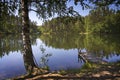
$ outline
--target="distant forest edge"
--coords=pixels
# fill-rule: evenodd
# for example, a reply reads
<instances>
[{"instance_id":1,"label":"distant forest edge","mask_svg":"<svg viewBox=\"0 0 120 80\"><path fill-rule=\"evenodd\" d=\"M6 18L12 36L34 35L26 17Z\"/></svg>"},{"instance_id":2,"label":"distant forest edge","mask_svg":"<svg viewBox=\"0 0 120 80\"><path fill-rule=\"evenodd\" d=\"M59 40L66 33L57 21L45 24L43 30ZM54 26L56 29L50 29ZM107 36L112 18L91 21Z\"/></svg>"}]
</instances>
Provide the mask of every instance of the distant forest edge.
<instances>
[{"instance_id":1,"label":"distant forest edge","mask_svg":"<svg viewBox=\"0 0 120 80\"><path fill-rule=\"evenodd\" d=\"M21 33L22 31L22 26L21 28L22 24L22 17L12 15L8 14L4 15L6 14L3 14L0 19L1 19L0 22L0 33ZM37 31L37 27L36 24L38 24L34 21L29 20L30 28L30 32L36 32Z\"/></svg>"},{"instance_id":2,"label":"distant forest edge","mask_svg":"<svg viewBox=\"0 0 120 80\"><path fill-rule=\"evenodd\" d=\"M90 15L84 16L86 17L78 16L65 16L54 18L51 20L49 20L45 22L44 23L40 28L39 26L39 31L41 31L43 33L48 33L46 34L53 33L77 33L82 34L80 33L84 34L87 33L85 34L92 33L113 33L111 34L116 33L120 33L120 10L114 10L107 8L109 7L104 7L103 9L99 8L94 9L96 10L91 10L89 14Z\"/></svg>"},{"instance_id":3,"label":"distant forest edge","mask_svg":"<svg viewBox=\"0 0 120 80\"><path fill-rule=\"evenodd\" d=\"M87 33L85 34L92 33L120 33L120 10L113 10L107 7L103 7L105 8L100 9L102 8L97 8L93 10L90 11L89 15L85 16L86 17L78 16L64 16L53 18L52 20L48 20L44 22L42 26L38 26L36 25L37 23L33 21L33 23L30 19L29 21L30 25L30 32L33 33L39 32L45 34L43 33L47 34L56 33L54 34L59 33L72 33L83 34ZM22 29L22 21L21 17L16 16L12 15L4 15L1 17L0 24L0 33L21 33Z\"/></svg>"}]
</instances>

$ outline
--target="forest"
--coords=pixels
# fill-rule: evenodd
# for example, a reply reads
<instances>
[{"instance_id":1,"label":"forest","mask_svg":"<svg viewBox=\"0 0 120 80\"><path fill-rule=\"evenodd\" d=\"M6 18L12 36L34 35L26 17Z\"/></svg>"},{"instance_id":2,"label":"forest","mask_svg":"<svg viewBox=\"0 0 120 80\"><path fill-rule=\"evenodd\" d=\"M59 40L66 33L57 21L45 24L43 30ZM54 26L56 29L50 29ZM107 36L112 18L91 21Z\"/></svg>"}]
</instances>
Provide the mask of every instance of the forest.
<instances>
[{"instance_id":1,"label":"forest","mask_svg":"<svg viewBox=\"0 0 120 80\"><path fill-rule=\"evenodd\" d=\"M53 18L52 20L48 20L44 22L42 26L38 26L36 25L37 23L33 21L34 22L30 21L30 32L33 33L39 32L44 33L78 33L76 34L85 33L120 33L120 10L115 10L117 11L107 8L109 7L104 7L104 9L98 8L94 9L96 10L91 10L89 14L90 15L84 16L65 16ZM0 31L0 33L21 33L22 29L21 27L22 21L21 17L16 16L12 15L8 15L6 16L2 16L3 19L1 23L5 23L3 24L1 24Z\"/></svg>"},{"instance_id":2,"label":"forest","mask_svg":"<svg viewBox=\"0 0 120 80\"><path fill-rule=\"evenodd\" d=\"M71 15L61 15L61 14L54 18L53 17L50 21L49 19L45 20L43 24L39 26L37 26L37 22L29 20L30 29L30 33L38 33L36 32L43 33L71 33L80 34L97 33L98 34L105 33L109 34L108 33L112 34L116 33L120 33L120 11L119 7L116 7L115 5L111 7L110 5L101 6L96 4L97 6L90 10L88 15L84 16L78 15L79 14ZM0 33L21 33L23 28L22 27L22 16L20 12L19 15L17 15L7 12L4 10L0 15L0 25L1 25L0 29ZM72 9L72 13L66 12L68 14L73 14L74 12ZM116 5L118 4L120 3L116 3ZM5 9L8 10L7 7Z\"/></svg>"},{"instance_id":3,"label":"forest","mask_svg":"<svg viewBox=\"0 0 120 80\"><path fill-rule=\"evenodd\" d=\"M87 34L90 33L95 33L99 34L106 33L104 34L108 33L111 34L116 33L120 33L120 10L115 10L111 9L107 6L101 8L99 7L97 7L97 8L90 11L89 14L89 15L82 17L84 16L65 16L53 18L54 19L45 21L43 25L39 27L39 31L41 31L43 33L75 33L79 34L84 33L82 34L87 33Z\"/></svg>"},{"instance_id":4,"label":"forest","mask_svg":"<svg viewBox=\"0 0 120 80\"><path fill-rule=\"evenodd\" d=\"M0 15L1 19L0 17L1 21L0 19L0 26L1 24L0 29L0 33L18 33L18 34L22 32L22 26L21 28L22 24L21 26L22 22L22 17L21 17L17 15L13 15L9 14L3 15L3 13L1 17ZM29 20L30 26L30 32L32 33L37 32L37 25L35 24L38 24L34 21Z\"/></svg>"}]
</instances>

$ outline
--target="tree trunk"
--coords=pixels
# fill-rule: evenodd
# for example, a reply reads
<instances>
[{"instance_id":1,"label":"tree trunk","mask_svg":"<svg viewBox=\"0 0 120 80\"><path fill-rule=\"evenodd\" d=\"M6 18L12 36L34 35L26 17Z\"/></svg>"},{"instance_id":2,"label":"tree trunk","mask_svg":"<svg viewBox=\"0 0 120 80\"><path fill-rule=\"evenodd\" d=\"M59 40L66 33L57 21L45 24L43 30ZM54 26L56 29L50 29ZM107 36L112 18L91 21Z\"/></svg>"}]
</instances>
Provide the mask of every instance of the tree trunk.
<instances>
[{"instance_id":1,"label":"tree trunk","mask_svg":"<svg viewBox=\"0 0 120 80\"><path fill-rule=\"evenodd\" d=\"M21 0L22 12L22 32L23 46L24 46L23 50L23 54L25 65L27 71L32 72L32 70L35 66L36 68L34 61L32 50L31 46L30 35L29 37L30 33L29 35L30 32L29 19L28 11L29 13L28 8L28 0Z\"/></svg>"},{"instance_id":2,"label":"tree trunk","mask_svg":"<svg viewBox=\"0 0 120 80\"><path fill-rule=\"evenodd\" d=\"M22 12L22 36L24 49L24 54L30 54L28 53L32 54L32 50L31 45L29 34L30 30L29 22L28 11L28 0L21 0Z\"/></svg>"}]
</instances>

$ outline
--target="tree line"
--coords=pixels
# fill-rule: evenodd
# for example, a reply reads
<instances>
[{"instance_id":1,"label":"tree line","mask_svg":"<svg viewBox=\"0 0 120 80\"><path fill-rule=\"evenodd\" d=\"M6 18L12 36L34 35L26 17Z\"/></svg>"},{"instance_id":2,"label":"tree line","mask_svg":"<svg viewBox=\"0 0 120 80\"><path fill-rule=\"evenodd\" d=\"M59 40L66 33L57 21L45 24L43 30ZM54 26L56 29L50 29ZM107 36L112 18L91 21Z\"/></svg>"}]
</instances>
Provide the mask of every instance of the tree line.
<instances>
[{"instance_id":1,"label":"tree line","mask_svg":"<svg viewBox=\"0 0 120 80\"><path fill-rule=\"evenodd\" d=\"M120 1L118 0L111 0L107 1L103 0L93 0L95 1L91 0L59 0L61 1L57 0L1 0L0 3L0 19L1 23L0 25L4 23L1 21L6 19L2 18L1 17L9 15L16 15L16 12L18 12L18 15L22 17L22 22L21 26L23 34L24 33L28 33L30 32L30 28L29 24L30 24L29 20L29 16L28 15L29 11L33 11L36 12L38 17L41 18L46 19L50 17L51 17L56 14L61 17L62 16L72 16L70 15L74 16L78 15L76 11L74 10L73 6L68 7L67 4L67 3L71 2L75 4L73 5L80 5L83 9L87 9L91 7L93 7L93 9L97 7L99 8L113 5L117 7L118 9L120 6ZM77 25L75 29L80 26L84 24L79 21L74 22L76 23L69 22L73 25L70 26L74 25ZM89 21L89 19L82 20L85 22L84 26L86 23L86 21L88 25L86 26L89 27L88 26L90 22L91 24L92 25L93 25L95 24ZM80 28L83 30L78 31L74 30L72 31L79 32L86 32L86 31L86 27L84 31L84 28ZM98 27L97 30L95 25L95 28L91 29L94 30L89 32L94 32L95 29L95 32L99 31ZM60 27L60 30L64 28L64 24L60 24L63 28ZM105 23L108 23L109 22L108 19L107 19ZM96 24L96 25L100 27L100 24L98 21L99 24ZM5 28L1 27L1 31ZM112 32L110 31L104 31L107 32ZM107 25L102 25L105 26ZM55 29L57 30L56 27ZM54 31L56 30L51 30ZM64 21L66 21L65 19ZM114 25L113 23L112 25ZM87 28L87 30L89 29ZM118 30L117 32L119 32Z\"/></svg>"},{"instance_id":2,"label":"tree line","mask_svg":"<svg viewBox=\"0 0 120 80\"><path fill-rule=\"evenodd\" d=\"M0 22L0 27L1 25L0 29L0 33L21 33L22 31L22 26L21 28L22 24L21 26L22 22L22 17L13 15L2 15L0 19L1 19ZM29 20L30 28L30 32L36 32L37 30L37 25L35 24L38 24L34 21Z\"/></svg>"},{"instance_id":3,"label":"tree line","mask_svg":"<svg viewBox=\"0 0 120 80\"><path fill-rule=\"evenodd\" d=\"M68 16L61 16L63 17L58 17L53 19L49 21L44 22L44 24L43 25L39 27L39 30L43 33L59 33L57 32L62 33L60 32L64 33L63 32L65 33L70 32L77 32L84 31L79 29L83 29L80 27L83 27L83 22L81 21L81 17L79 16L74 17Z\"/></svg>"},{"instance_id":4,"label":"tree line","mask_svg":"<svg viewBox=\"0 0 120 80\"><path fill-rule=\"evenodd\" d=\"M77 33L120 33L120 10L115 10L111 9L107 6L103 6L105 7L100 8L102 7L98 7L90 11L89 15L85 16L86 17L76 16L65 16L54 18L55 19L45 21L43 25L39 27L39 30L43 33L74 33L72 32Z\"/></svg>"},{"instance_id":5,"label":"tree line","mask_svg":"<svg viewBox=\"0 0 120 80\"><path fill-rule=\"evenodd\" d=\"M91 10L89 15L85 17L85 27L87 32L94 33L120 33L120 21L119 23L120 17L120 10L115 10L111 9L108 7L102 7L102 9L100 8L96 8L95 10Z\"/></svg>"}]
</instances>

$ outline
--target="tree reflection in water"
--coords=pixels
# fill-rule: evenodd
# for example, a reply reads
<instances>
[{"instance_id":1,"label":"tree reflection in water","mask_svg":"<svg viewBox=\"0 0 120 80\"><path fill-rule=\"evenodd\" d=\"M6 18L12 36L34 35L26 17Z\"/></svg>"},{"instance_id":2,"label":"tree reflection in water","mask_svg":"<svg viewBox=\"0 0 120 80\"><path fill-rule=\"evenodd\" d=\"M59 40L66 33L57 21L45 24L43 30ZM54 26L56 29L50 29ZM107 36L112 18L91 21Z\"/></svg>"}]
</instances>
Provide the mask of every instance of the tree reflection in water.
<instances>
[{"instance_id":1,"label":"tree reflection in water","mask_svg":"<svg viewBox=\"0 0 120 80\"><path fill-rule=\"evenodd\" d=\"M40 40L41 40L44 42L43 45L39 45L40 47L40 56L42 56L35 59L36 54L33 54L31 47L31 44L35 44L36 40L35 42L36 36L32 36L31 42L29 41L30 39L29 34L27 34L23 37L26 37L24 44L23 55L25 68L26 70L26 74L22 76L25 78L35 76L39 74L43 74L47 72L48 72L49 68L53 67L53 68L55 67L50 65L54 63L57 64L56 63L60 64L56 60L56 58L52 56L54 56L54 54L59 53L59 52L56 52L51 55L52 54L48 54L49 51L48 51L50 47L52 50L52 52L56 50L59 50L60 52L61 53L61 48L64 52L65 51L73 49L76 49L72 51L78 53L76 56L75 54L71 55L71 54L69 55L73 57L69 57L70 59L74 57L73 56L75 56L75 60L77 60L77 56L79 63L78 64L82 63L88 64L89 62L89 65L94 65L91 63L98 63L100 59L104 61L105 60L109 62L112 62L108 60L111 58L114 60L119 61L120 59L120 49L119 49L120 44L120 40L117 39L119 38L109 37L111 38L107 37L91 36L86 37L86 35L70 36L63 36L65 37L54 35L48 35L40 36ZM7 55L12 51L16 51L20 50L21 51L23 47L21 39L21 36L19 39L18 35L14 36L12 35L10 38L7 34L7 36L1 38L0 41L1 41L0 46L1 54L0 52L1 57L5 55L6 53ZM59 56L60 60L62 64L60 65L64 65L63 59L64 58ZM52 60L49 61L49 57L51 57ZM73 64L71 63L70 63L73 67L74 63L72 60ZM68 59L69 54L68 56L66 53L67 59ZM48 63L48 61L50 62L52 61L53 63ZM60 55L64 55L64 54L60 54ZM22 79L24 78L20 78L18 79ZM86 49L86 53L85 51ZM39 53L38 51L37 53ZM37 59L37 63L36 61ZM91 58L93 59L90 59Z\"/></svg>"}]
</instances>

